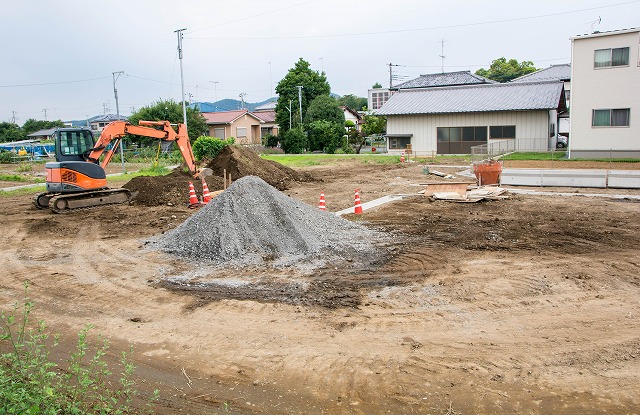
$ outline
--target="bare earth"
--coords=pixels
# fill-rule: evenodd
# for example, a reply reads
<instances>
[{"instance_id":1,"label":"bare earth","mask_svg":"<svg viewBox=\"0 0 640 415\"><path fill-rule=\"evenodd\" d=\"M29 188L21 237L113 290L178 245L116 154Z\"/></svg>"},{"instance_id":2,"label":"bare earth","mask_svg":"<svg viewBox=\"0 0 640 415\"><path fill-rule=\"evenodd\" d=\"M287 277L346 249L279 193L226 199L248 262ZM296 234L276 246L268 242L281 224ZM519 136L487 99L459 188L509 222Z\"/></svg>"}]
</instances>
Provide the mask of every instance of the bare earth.
<instances>
[{"instance_id":1,"label":"bare earth","mask_svg":"<svg viewBox=\"0 0 640 415\"><path fill-rule=\"evenodd\" d=\"M391 258L365 269L321 269L308 276L289 271L229 270L224 274L143 248L145 239L176 226L194 212L181 206L113 206L58 215L34 209L28 196L0 197L3 216L0 285L0 307L5 310L22 298L23 282L30 281L29 296L36 302L36 314L64 338L63 344L72 344L77 332L87 324L96 325L92 332L111 338L113 355L133 344L142 390L161 389L156 414L372 414L376 413L473 414L640 414L640 202L627 199L511 195L510 199L470 204L435 202L419 197L381 206L350 219L394 236L383 248ZM370 165L345 163L304 169L321 180L295 184L285 193L316 206L321 190L325 193L329 210L336 211L353 205L353 189L359 188L364 202L389 194L415 193L435 177L423 175L420 165ZM222 280L225 284L177 284L174 277L197 277L199 282ZM640 191L599 190L586 192L635 194Z\"/></svg>"}]
</instances>

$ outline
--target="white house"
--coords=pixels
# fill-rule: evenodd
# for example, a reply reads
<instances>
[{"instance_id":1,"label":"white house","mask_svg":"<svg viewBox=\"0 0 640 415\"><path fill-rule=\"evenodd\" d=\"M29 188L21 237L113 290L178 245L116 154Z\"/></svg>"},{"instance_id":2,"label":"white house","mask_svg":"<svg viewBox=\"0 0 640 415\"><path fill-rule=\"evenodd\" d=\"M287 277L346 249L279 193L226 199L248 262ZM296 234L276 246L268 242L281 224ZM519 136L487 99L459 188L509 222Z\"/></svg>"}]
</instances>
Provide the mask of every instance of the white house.
<instances>
[{"instance_id":1,"label":"white house","mask_svg":"<svg viewBox=\"0 0 640 415\"><path fill-rule=\"evenodd\" d=\"M522 76L512 80L511 82L526 82L551 81L551 80L564 82L564 86L567 111L560 114L558 114L558 133L570 137L570 109L571 87L571 64L556 64L549 67Z\"/></svg>"},{"instance_id":2,"label":"white house","mask_svg":"<svg viewBox=\"0 0 640 415\"><path fill-rule=\"evenodd\" d=\"M394 94L376 114L387 116L388 149L390 153L399 152L410 145L413 152L419 154L469 154L474 146L487 145L491 148L503 147L523 151L542 151L553 147L554 143L550 138L556 130L557 114L566 110L563 81L542 81L530 83L485 83L481 84L401 90Z\"/></svg>"},{"instance_id":3,"label":"white house","mask_svg":"<svg viewBox=\"0 0 640 415\"><path fill-rule=\"evenodd\" d=\"M569 153L571 158L631 157L640 159L640 28L595 33L572 37L572 73L571 138L569 142Z\"/></svg>"}]
</instances>

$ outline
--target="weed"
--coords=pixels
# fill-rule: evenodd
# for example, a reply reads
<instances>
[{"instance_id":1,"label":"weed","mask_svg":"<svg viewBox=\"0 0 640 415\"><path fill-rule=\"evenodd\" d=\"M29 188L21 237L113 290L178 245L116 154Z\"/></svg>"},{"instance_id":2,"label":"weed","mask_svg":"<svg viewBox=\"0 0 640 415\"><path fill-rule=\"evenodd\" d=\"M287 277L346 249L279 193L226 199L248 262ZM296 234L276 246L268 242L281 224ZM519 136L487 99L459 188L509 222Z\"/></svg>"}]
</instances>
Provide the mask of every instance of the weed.
<instances>
[{"instance_id":1,"label":"weed","mask_svg":"<svg viewBox=\"0 0 640 415\"><path fill-rule=\"evenodd\" d=\"M18 167L17 170L19 172L29 172L33 171L33 165L30 163L25 162L21 162Z\"/></svg>"},{"instance_id":2,"label":"weed","mask_svg":"<svg viewBox=\"0 0 640 415\"><path fill-rule=\"evenodd\" d=\"M76 350L71 353L66 367L61 367L50 359L49 347L57 348L59 341L58 335L50 341L44 321L38 321L34 328L30 321L30 316L34 307L32 302L27 298L28 284L25 284L25 297L22 305L15 303L11 313L0 313L0 347L8 351L0 356L0 414L124 414L133 412L132 399L139 395L131 378L135 367L129 361L130 352L121 354L120 361L121 370L117 387L110 382L113 374L104 358L109 347L108 340L99 337L98 346L91 346L87 338L88 333L92 326L85 327L78 335ZM151 403L158 395L157 390L150 399Z\"/></svg>"}]
</instances>

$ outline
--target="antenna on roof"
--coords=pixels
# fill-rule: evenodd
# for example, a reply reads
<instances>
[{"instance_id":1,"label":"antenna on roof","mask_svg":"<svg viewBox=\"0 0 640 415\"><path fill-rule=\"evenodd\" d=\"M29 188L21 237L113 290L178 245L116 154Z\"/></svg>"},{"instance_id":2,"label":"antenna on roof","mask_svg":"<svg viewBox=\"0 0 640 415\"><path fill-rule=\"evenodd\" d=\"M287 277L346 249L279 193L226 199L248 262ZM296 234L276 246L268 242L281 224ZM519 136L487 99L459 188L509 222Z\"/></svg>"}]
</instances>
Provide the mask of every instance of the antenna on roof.
<instances>
[{"instance_id":1,"label":"antenna on roof","mask_svg":"<svg viewBox=\"0 0 640 415\"><path fill-rule=\"evenodd\" d=\"M595 26L596 24L599 25L601 24L601 18L599 15L598 19L587 23L590 24L590 33L595 33L598 31L595 31Z\"/></svg>"},{"instance_id":2,"label":"antenna on roof","mask_svg":"<svg viewBox=\"0 0 640 415\"><path fill-rule=\"evenodd\" d=\"M441 55L438 56L441 58L441 72L444 73L444 61L445 57L444 52L444 39L442 39L441 42Z\"/></svg>"}]
</instances>

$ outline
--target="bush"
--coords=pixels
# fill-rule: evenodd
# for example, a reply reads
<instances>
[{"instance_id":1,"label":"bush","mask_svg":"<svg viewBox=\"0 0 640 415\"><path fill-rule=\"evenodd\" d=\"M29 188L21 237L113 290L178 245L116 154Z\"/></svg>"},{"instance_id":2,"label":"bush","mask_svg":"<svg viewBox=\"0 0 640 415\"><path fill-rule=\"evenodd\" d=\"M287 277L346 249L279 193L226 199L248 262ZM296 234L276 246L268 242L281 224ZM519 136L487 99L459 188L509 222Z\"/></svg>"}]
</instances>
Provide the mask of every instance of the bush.
<instances>
[{"instance_id":1,"label":"bush","mask_svg":"<svg viewBox=\"0 0 640 415\"><path fill-rule=\"evenodd\" d=\"M263 145L266 147L277 147L278 141L278 137L270 134L267 134L263 139Z\"/></svg>"},{"instance_id":2,"label":"bush","mask_svg":"<svg viewBox=\"0 0 640 415\"><path fill-rule=\"evenodd\" d=\"M4 164L8 164L13 162L14 153L10 151L0 150L0 163Z\"/></svg>"},{"instance_id":3,"label":"bush","mask_svg":"<svg viewBox=\"0 0 640 415\"><path fill-rule=\"evenodd\" d=\"M284 135L284 141L282 145L283 150L287 153L303 153L306 147L307 141L306 134L302 130L298 128L294 128L287 131Z\"/></svg>"},{"instance_id":4,"label":"bush","mask_svg":"<svg viewBox=\"0 0 640 415\"><path fill-rule=\"evenodd\" d=\"M11 313L0 313L0 335L1 349L8 351L0 356L0 414L123 414L132 412L131 401L138 393L131 378L134 367L128 360L128 353L121 354L119 372L120 376L117 388L109 382L112 375L104 358L108 349L108 340L99 338L99 346L90 347L87 337L91 325L82 330L78 336L77 349L69 355L68 366L62 369L49 358L48 335L44 321L39 321L33 329L28 319L34 306L26 297L22 305L15 304ZM58 346L58 337L54 336L53 347ZM157 392L152 399L157 399Z\"/></svg>"},{"instance_id":5,"label":"bush","mask_svg":"<svg viewBox=\"0 0 640 415\"><path fill-rule=\"evenodd\" d=\"M201 136L193 143L192 147L194 155L197 161L208 160L214 159L224 147L235 142L235 140L232 136L229 140L225 141L215 137Z\"/></svg>"}]
</instances>

